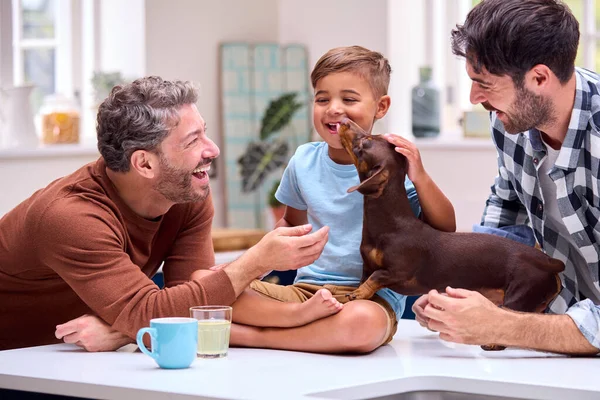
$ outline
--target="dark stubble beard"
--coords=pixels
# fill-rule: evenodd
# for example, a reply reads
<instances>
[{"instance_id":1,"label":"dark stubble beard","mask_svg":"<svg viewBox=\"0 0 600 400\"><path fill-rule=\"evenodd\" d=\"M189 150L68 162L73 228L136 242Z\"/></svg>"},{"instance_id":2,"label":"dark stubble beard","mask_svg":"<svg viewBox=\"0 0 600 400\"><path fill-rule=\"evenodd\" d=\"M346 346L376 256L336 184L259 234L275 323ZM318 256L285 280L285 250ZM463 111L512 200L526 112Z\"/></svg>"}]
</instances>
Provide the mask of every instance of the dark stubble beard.
<instances>
[{"instance_id":1,"label":"dark stubble beard","mask_svg":"<svg viewBox=\"0 0 600 400\"><path fill-rule=\"evenodd\" d=\"M177 204L192 202L204 201L208 195L210 190L208 186L200 193L196 192L192 185L192 171L187 171L173 167L162 153L160 155L160 161L161 175L159 179L154 185L154 189L160 193L168 200Z\"/></svg>"},{"instance_id":2,"label":"dark stubble beard","mask_svg":"<svg viewBox=\"0 0 600 400\"><path fill-rule=\"evenodd\" d=\"M504 123L505 131L511 134L521 133L536 127L546 126L551 124L556 121L553 104L549 98L536 94L524 87L517 88L516 99L506 114L508 122Z\"/></svg>"}]
</instances>

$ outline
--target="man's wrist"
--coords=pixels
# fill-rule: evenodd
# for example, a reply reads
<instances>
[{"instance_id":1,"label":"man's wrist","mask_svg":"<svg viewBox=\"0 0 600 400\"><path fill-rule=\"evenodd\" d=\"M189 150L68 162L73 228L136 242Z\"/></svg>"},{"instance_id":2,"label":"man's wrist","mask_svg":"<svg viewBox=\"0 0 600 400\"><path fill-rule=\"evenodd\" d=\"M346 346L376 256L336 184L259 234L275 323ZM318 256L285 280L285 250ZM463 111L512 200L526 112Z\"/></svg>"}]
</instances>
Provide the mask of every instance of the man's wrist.
<instances>
[{"instance_id":1,"label":"man's wrist","mask_svg":"<svg viewBox=\"0 0 600 400\"><path fill-rule=\"evenodd\" d=\"M589 355L598 353L597 349L587 341L574 322L568 315L554 315L518 312L504 309L499 310L504 314L497 316L496 323L490 332L493 339L492 343L510 347L516 347L567 354Z\"/></svg>"},{"instance_id":2,"label":"man's wrist","mask_svg":"<svg viewBox=\"0 0 600 400\"><path fill-rule=\"evenodd\" d=\"M491 338L490 343L506 346L518 346L522 345L516 335L522 327L520 326L524 323L524 319L528 315L510 310L498 307L497 311L498 315L493 320L498 323L493 326L488 326L489 332Z\"/></svg>"},{"instance_id":3,"label":"man's wrist","mask_svg":"<svg viewBox=\"0 0 600 400\"><path fill-rule=\"evenodd\" d=\"M239 259L247 272L254 278L258 277L267 272L267 268L261 263L261 258L258 253L256 249L252 247L245 252Z\"/></svg>"}]
</instances>

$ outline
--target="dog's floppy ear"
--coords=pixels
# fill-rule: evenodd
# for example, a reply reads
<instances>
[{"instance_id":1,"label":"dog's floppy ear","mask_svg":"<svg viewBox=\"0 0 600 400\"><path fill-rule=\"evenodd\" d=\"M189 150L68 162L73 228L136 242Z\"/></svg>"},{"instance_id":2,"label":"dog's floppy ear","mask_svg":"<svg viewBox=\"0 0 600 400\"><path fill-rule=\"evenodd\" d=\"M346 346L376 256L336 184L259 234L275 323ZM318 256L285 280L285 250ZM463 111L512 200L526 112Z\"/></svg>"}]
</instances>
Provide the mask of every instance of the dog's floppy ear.
<instances>
[{"instance_id":1,"label":"dog's floppy ear","mask_svg":"<svg viewBox=\"0 0 600 400\"><path fill-rule=\"evenodd\" d=\"M358 185L350 188L346 191L349 193L353 192L357 190L362 194L366 196L372 196L376 198L381 195L388 182L389 178L389 171L382 167L379 167L370 177L362 182Z\"/></svg>"}]
</instances>

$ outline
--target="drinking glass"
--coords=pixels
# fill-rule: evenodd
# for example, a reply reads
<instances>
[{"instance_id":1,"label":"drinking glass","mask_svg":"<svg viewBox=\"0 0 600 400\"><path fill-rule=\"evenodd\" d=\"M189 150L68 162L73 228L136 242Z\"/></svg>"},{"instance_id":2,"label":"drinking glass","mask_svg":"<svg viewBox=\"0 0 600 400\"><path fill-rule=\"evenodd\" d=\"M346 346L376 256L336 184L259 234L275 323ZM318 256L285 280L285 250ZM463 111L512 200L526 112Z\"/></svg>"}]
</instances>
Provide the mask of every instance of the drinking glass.
<instances>
[{"instance_id":1,"label":"drinking glass","mask_svg":"<svg viewBox=\"0 0 600 400\"><path fill-rule=\"evenodd\" d=\"M190 308L190 317L198 320L198 333L197 356L201 358L217 358L226 357L228 352L232 314L232 308L229 306L196 306Z\"/></svg>"}]
</instances>

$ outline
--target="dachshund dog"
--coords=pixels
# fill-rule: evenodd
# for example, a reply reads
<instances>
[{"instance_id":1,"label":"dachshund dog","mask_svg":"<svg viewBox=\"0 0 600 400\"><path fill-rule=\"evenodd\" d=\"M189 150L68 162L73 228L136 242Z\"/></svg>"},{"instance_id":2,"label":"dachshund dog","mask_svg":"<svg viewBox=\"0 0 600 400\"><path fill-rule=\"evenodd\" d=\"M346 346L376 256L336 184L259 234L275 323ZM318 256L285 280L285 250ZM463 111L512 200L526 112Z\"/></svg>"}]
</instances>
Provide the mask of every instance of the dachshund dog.
<instances>
[{"instance_id":1,"label":"dachshund dog","mask_svg":"<svg viewBox=\"0 0 600 400\"><path fill-rule=\"evenodd\" d=\"M357 190L364 195L364 210L362 240L360 249L364 264L361 285L347 296L351 299L369 299L377 290L386 287L405 295L418 295L428 293L432 288L442 292L448 286L478 291L497 305L521 312L543 312L561 289L561 283L558 273L564 270L564 265L561 261L553 259L537 249L500 236L482 233L453 233L438 231L415 216L408 201L405 185L407 162L406 158L394 150L394 146L381 137L366 133L353 121L346 119L340 124L339 133L343 147L351 156L359 174L360 185L348 189L348 193ZM505 347L494 345L481 346L487 350L500 350Z\"/></svg>"}]
</instances>

